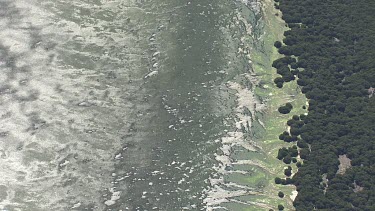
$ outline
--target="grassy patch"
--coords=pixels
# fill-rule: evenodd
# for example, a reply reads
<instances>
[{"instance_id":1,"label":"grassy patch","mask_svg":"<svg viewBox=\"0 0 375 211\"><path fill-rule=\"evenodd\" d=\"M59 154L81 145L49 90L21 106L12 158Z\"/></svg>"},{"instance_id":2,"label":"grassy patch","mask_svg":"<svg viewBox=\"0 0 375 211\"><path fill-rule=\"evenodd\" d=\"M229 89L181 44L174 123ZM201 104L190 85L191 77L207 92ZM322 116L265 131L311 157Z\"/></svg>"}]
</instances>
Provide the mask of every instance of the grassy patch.
<instances>
[{"instance_id":1,"label":"grassy patch","mask_svg":"<svg viewBox=\"0 0 375 211\"><path fill-rule=\"evenodd\" d=\"M284 177L283 170L287 165L280 161L276 158L278 149L285 146L288 147L292 145L279 140L277 136L287 129L286 121L294 115L308 112L301 107L306 104L306 98L300 91L299 87L295 81L285 83L282 89L277 88L273 82L274 79L279 76L274 68L272 68L272 61L282 56L273 45L275 41L283 39L283 33L287 29L280 17L275 15L278 11L274 9L272 1L264 1L264 9L265 33L263 39L263 50L254 50L252 56L254 71L259 77L261 85L255 89L256 95L263 99L267 105L267 109L262 116L262 120L265 125L266 129L262 136L257 142L262 148L264 154L263 158L265 158L262 163L266 166L271 175L267 177L268 181L267 185L264 189L264 195L258 196L253 196L241 199L270 205L275 211L278 204L283 204L286 210L294 210L290 196L295 189L295 186L287 186L277 185L273 182L275 177ZM280 114L277 109L288 102L292 102L293 108L289 114ZM285 198L280 198L276 195L280 190L285 194ZM248 180L251 184L260 179L256 177ZM262 209L267 210L267 208L256 205L258 210ZM292 163L293 173L298 168ZM254 210L253 206L243 210ZM261 176L261 173L256 176Z\"/></svg>"}]
</instances>

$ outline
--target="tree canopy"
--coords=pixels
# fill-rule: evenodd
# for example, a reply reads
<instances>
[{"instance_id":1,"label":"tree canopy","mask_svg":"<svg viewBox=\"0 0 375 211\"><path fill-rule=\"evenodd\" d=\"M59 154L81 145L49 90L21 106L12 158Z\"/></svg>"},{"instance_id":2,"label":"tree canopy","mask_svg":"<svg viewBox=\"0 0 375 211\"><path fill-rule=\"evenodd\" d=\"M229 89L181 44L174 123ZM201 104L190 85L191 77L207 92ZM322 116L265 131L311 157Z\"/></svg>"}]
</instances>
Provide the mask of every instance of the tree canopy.
<instances>
[{"instance_id":1,"label":"tree canopy","mask_svg":"<svg viewBox=\"0 0 375 211\"><path fill-rule=\"evenodd\" d=\"M293 178L279 179L280 184L287 184L291 182L297 186L298 194L294 202L296 210L312 210L316 209L331 210L375 210L375 98L370 92L375 86L375 1L371 0L277 0L276 5L282 12L282 17L291 29L284 33L285 39L274 45L284 57L274 61L272 65L281 76L274 81L280 89L284 83L297 79L297 85L302 86L301 90L309 100L308 115L302 115L298 118L294 117L286 123L291 127L289 132L281 134L279 138L287 142L297 141L298 153L303 160L303 164L298 163L298 171ZM340 163L338 157L345 154L351 161L351 167L346 170L344 174L337 173ZM293 156L291 150L284 148L279 151L278 158L286 163L290 163ZM289 113L286 105L279 108L280 113ZM323 182L324 176L329 181Z\"/></svg>"}]
</instances>

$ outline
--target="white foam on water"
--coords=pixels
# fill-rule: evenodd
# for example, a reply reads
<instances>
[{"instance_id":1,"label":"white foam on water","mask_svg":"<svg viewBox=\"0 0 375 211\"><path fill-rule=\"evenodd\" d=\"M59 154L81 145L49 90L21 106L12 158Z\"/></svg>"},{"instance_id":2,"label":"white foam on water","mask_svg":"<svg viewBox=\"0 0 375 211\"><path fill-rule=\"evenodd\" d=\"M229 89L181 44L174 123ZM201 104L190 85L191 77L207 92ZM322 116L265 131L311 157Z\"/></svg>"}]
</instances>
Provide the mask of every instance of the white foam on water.
<instances>
[{"instance_id":1,"label":"white foam on water","mask_svg":"<svg viewBox=\"0 0 375 211\"><path fill-rule=\"evenodd\" d=\"M245 137L243 132L237 131L232 132L227 132L226 136L223 137L218 141L222 144L221 149L222 154L215 154L215 158L219 162L219 166L214 168L219 173L214 177L209 179L212 187L206 192L207 196L204 200L207 210L214 210L216 206L230 201L234 198L251 194L259 194L249 190L244 186L233 183L226 183L223 176L234 173L247 174L249 173L246 171L241 171L227 170L227 167L235 165L252 165L259 166L266 169L261 163L255 161L245 160L240 160L234 161L231 157L232 151L232 147L236 146L240 146L249 151L256 151L260 149L257 145ZM228 82L230 88L236 91L237 101L236 99L237 105L235 112L237 119L234 126L238 129L242 129L243 125L249 125L246 130L250 130L251 122L255 120L255 112L258 112L257 108L257 104L261 104L256 99L251 91L237 83L233 82ZM235 187L240 190L228 190L224 187ZM252 115L246 114L245 109L248 109Z\"/></svg>"},{"instance_id":2,"label":"white foam on water","mask_svg":"<svg viewBox=\"0 0 375 211\"><path fill-rule=\"evenodd\" d=\"M135 6L129 1L113 1L100 7L92 2L56 0L52 1L24 0L5 0L0 3L2 12L10 17L0 20L0 49L0 80L1 84L0 105L0 157L0 184L8 188L7 198L0 202L0 208L9 207L24 210L64 210L80 208L93 204L99 210L104 210L106 205L115 203L120 198L120 191L113 191L113 181L114 159L122 159L117 150L122 148L119 137L126 134L130 125L135 117L131 111L137 103L139 109L147 110L147 104L138 102L142 93L140 86L145 72L151 65L142 64L142 58L147 57L137 43L138 37L126 32L126 26L119 20L111 18L95 18L89 15L80 14L80 11L89 11L91 15L100 13L107 17L114 13L120 15L126 12L117 6L121 3ZM111 197L104 203L100 192L110 190ZM130 80L132 74L133 84L123 83ZM136 97L134 101L128 100L129 96ZM108 27L117 28L106 32ZM127 8L128 13L133 8ZM115 74L109 75L110 70Z\"/></svg>"},{"instance_id":3,"label":"white foam on water","mask_svg":"<svg viewBox=\"0 0 375 211\"><path fill-rule=\"evenodd\" d=\"M158 74L159 72L155 70L156 71L153 71L149 73L144 77L145 79L153 76Z\"/></svg>"},{"instance_id":4,"label":"white foam on water","mask_svg":"<svg viewBox=\"0 0 375 211\"><path fill-rule=\"evenodd\" d=\"M119 200L121 197L121 192L119 191L115 191L115 189L113 188L110 189L111 194L112 194L110 199L104 202L107 206L110 206L115 204L117 200Z\"/></svg>"},{"instance_id":5,"label":"white foam on water","mask_svg":"<svg viewBox=\"0 0 375 211\"><path fill-rule=\"evenodd\" d=\"M253 90L234 80L227 82L227 89L235 91L236 102L236 106L234 109L235 121L234 125L235 131L227 131L225 136L218 140L222 145L220 148L221 152L214 155L219 164L213 168L218 172L209 179L211 186L206 192L206 198L203 200L206 205L206 210L224 209L227 210L223 204L230 202L243 203L235 199L240 196L253 195L261 195L261 193L252 190L250 187L232 182L225 181L225 175L234 174L241 174L250 176L248 171L242 170L232 170L232 167L236 165L244 165L257 166L267 171L267 169L260 161L242 160L236 160L232 159L233 147L237 146L241 147L250 152L262 150L262 148L249 138L248 133L251 132L253 122L257 121L262 127L266 126L255 116L256 112L261 112L265 110L265 105L261 103L255 95ZM237 53L242 54L249 62L251 65L251 47L246 43L249 36L253 38L252 31L254 26L238 12L235 21L237 25L243 24L245 27L245 35L241 38L242 44ZM239 76L243 80L245 80L254 87L258 86L259 82L254 73L249 72ZM252 7L262 6L260 5L254 5L248 1L244 1L247 5L252 4ZM255 206L265 207L261 204L260 204ZM229 61L227 65L231 65Z\"/></svg>"}]
</instances>

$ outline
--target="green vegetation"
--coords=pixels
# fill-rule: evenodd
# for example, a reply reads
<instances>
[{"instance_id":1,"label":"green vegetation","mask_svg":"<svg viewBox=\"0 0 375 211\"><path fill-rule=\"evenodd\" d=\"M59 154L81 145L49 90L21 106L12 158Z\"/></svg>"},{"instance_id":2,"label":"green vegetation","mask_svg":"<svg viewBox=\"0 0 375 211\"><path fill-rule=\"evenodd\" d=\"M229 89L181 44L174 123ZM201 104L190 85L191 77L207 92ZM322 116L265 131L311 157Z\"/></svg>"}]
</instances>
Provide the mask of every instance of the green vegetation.
<instances>
[{"instance_id":1,"label":"green vegetation","mask_svg":"<svg viewBox=\"0 0 375 211\"><path fill-rule=\"evenodd\" d=\"M284 172L285 176L290 177L292 173L292 169L291 166L288 166L288 168L284 170Z\"/></svg>"},{"instance_id":2,"label":"green vegetation","mask_svg":"<svg viewBox=\"0 0 375 211\"><path fill-rule=\"evenodd\" d=\"M286 84L281 90L274 85L273 80L277 77L277 73L273 70L272 65L273 60L278 59L280 55L274 45L275 40L282 40L285 29L285 22L275 15L276 11L273 6L273 2L265 1L264 4L264 36L258 40L252 51L251 55L254 71L260 81L260 85L255 87L255 94L267 104L267 108L258 117L264 123L265 129L263 133L258 133L259 137L256 141L262 149L260 153L253 153L246 152L247 156L252 153L255 156L249 160L257 160L265 170L267 177L262 179L266 181L263 191L263 195L257 196L241 197L241 201L248 201L255 204L247 207L243 209L247 211L269 209L278 210L276 205L282 204L286 210L293 210L293 202L291 198L295 189L295 185L276 185L274 182L275 177L285 178L283 171L286 165L281 165L277 158L278 148L284 147L289 148L294 144L280 141L277 136L284 131L288 130L288 126L284 123L294 115L298 115L305 112L301 107L306 104L306 98L300 91L295 80ZM280 114L277 109L289 101L293 106L292 111L288 114ZM277 197L280 190L285 194L284 198ZM294 163L290 163L293 169L297 169ZM284 184L287 184L285 179Z\"/></svg>"},{"instance_id":3,"label":"green vegetation","mask_svg":"<svg viewBox=\"0 0 375 211\"><path fill-rule=\"evenodd\" d=\"M292 107L291 103L286 103L286 105L284 106L279 107L278 111L282 114L286 114L290 113L291 109L292 111L293 105Z\"/></svg>"},{"instance_id":4,"label":"green vegetation","mask_svg":"<svg viewBox=\"0 0 375 211\"><path fill-rule=\"evenodd\" d=\"M302 91L309 100L308 115L293 116L287 123L291 129L281 134L279 139L289 143L297 142L297 146L280 148L277 158L286 163L292 163L296 150L303 162L297 162L298 172L291 178L275 178L275 184L296 184L298 194L294 202L295 210L375 210L375 99L374 93L375 83L375 1L369 0L307 0L303 1L295 0L277 0L275 4L283 13L282 17L290 29L284 33L285 37L282 44L275 41L274 45L284 57L275 60L272 65L280 76L273 79L278 88L286 87L286 83L296 80ZM352 162L343 173L338 174L340 155L346 155ZM279 108L281 114L289 113L285 105ZM288 169L284 174L289 174Z\"/></svg>"},{"instance_id":5,"label":"green vegetation","mask_svg":"<svg viewBox=\"0 0 375 211\"><path fill-rule=\"evenodd\" d=\"M274 44L275 47L278 48L282 47L282 43L280 41L276 41Z\"/></svg>"},{"instance_id":6,"label":"green vegetation","mask_svg":"<svg viewBox=\"0 0 375 211\"><path fill-rule=\"evenodd\" d=\"M284 206L282 205L278 205L278 209L280 210L284 210Z\"/></svg>"}]
</instances>

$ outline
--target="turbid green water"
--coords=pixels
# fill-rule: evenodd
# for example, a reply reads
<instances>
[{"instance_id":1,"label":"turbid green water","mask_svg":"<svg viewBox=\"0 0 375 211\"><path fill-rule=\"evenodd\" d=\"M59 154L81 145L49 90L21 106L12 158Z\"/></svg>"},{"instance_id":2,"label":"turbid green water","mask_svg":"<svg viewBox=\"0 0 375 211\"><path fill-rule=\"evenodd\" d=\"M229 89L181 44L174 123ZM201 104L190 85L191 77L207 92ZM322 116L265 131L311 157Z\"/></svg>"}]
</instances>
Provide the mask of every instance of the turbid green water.
<instances>
[{"instance_id":1,"label":"turbid green water","mask_svg":"<svg viewBox=\"0 0 375 211\"><path fill-rule=\"evenodd\" d=\"M251 58L253 47L263 35L261 4L255 1L213 0L188 1L166 0L96 0L54 0L0 1L1 21L0 43L1 53L1 149L2 155L0 184L3 188L0 197L0 207L6 210L178 210L240 210L248 208L263 209L242 196L262 197L264 189L272 178L260 161L266 158L255 141L264 130L259 114L264 108L263 103L252 92L260 84L254 72Z\"/></svg>"}]
</instances>

